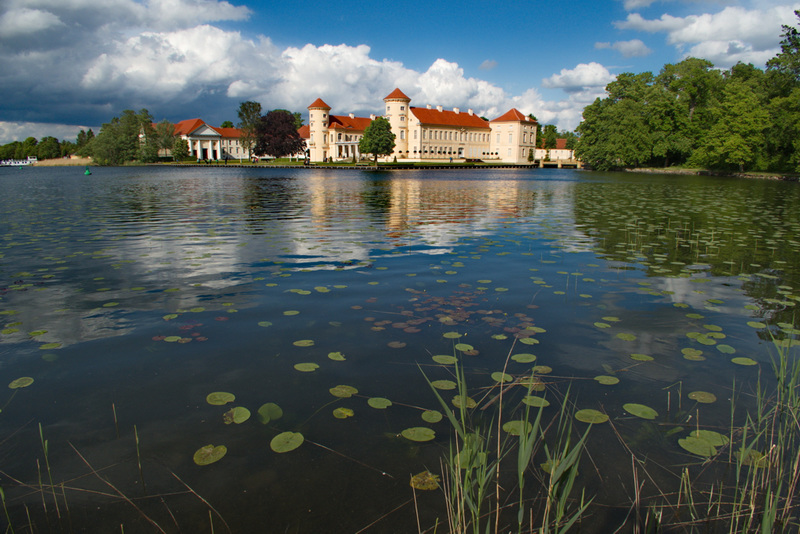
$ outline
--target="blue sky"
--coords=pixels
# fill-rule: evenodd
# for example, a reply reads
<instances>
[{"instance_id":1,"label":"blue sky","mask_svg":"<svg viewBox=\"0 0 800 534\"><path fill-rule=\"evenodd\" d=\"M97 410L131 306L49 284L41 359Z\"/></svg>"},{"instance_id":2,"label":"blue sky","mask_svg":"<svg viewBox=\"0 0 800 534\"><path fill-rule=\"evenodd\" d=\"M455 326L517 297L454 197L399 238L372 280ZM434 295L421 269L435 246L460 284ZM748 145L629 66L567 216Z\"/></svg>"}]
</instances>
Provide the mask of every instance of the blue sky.
<instances>
[{"instance_id":1,"label":"blue sky","mask_svg":"<svg viewBox=\"0 0 800 534\"><path fill-rule=\"evenodd\" d=\"M412 105L470 108L491 119L513 107L569 131L579 124L583 107L604 94L604 86L622 72L657 71L688 56L707 58L722 69L741 61L760 67L779 51L782 24L796 26L800 3L781 0L632 0L496 1L492 0L367 2L363 0L339 0L335 2L234 0L5 0L0 5L0 142L49 135L72 140L80 128L95 128L125 110L146 108L158 119L178 120L199 117L216 126L226 119L235 122L240 101L258 100L265 110L280 108L307 113L306 107L319 96L333 107L333 113L381 114L383 97L397 86L412 98Z\"/></svg>"}]
</instances>

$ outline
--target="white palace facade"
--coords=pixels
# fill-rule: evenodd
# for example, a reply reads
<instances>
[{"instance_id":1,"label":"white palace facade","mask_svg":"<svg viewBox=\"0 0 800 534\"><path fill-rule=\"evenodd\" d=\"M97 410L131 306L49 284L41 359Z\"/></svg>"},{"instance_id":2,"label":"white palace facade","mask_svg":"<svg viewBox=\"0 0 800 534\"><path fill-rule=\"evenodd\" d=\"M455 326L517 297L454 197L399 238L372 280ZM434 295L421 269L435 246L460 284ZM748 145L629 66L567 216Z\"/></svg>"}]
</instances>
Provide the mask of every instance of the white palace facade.
<instances>
[{"instance_id":1,"label":"white palace facade","mask_svg":"<svg viewBox=\"0 0 800 534\"><path fill-rule=\"evenodd\" d=\"M517 164L529 164L529 156L536 148L537 123L514 108L490 121L484 120L470 109L463 113L459 108L444 110L442 106L410 107L411 99L398 88L385 97L385 115L395 136L395 152L384 159L391 161L455 161L478 160ZM330 115L331 107L319 98L309 106L309 124L299 130L305 140L311 162L361 160L362 156L358 149L358 142L375 116L363 117Z\"/></svg>"}]
</instances>

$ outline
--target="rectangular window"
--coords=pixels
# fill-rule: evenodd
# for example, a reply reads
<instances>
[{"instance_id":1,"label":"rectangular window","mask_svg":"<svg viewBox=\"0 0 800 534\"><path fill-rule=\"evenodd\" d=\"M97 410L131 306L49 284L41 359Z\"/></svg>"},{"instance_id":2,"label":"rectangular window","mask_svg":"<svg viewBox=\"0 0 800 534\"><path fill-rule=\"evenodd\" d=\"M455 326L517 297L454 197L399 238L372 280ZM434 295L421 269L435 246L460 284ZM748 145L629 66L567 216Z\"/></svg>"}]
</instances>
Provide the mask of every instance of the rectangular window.
<instances>
[{"instance_id":1,"label":"rectangular window","mask_svg":"<svg viewBox=\"0 0 800 534\"><path fill-rule=\"evenodd\" d=\"M400 118L401 122L404 122L405 120L405 116L401 116Z\"/></svg>"},{"instance_id":2,"label":"rectangular window","mask_svg":"<svg viewBox=\"0 0 800 534\"><path fill-rule=\"evenodd\" d=\"M513 143L513 134L509 133L508 139L508 143L511 144Z\"/></svg>"},{"instance_id":3,"label":"rectangular window","mask_svg":"<svg viewBox=\"0 0 800 534\"><path fill-rule=\"evenodd\" d=\"M418 132L417 130L414 130L414 140L417 140Z\"/></svg>"},{"instance_id":4,"label":"rectangular window","mask_svg":"<svg viewBox=\"0 0 800 534\"><path fill-rule=\"evenodd\" d=\"M500 133L498 133L497 135L497 139L496 141L499 145L500 141Z\"/></svg>"}]
</instances>

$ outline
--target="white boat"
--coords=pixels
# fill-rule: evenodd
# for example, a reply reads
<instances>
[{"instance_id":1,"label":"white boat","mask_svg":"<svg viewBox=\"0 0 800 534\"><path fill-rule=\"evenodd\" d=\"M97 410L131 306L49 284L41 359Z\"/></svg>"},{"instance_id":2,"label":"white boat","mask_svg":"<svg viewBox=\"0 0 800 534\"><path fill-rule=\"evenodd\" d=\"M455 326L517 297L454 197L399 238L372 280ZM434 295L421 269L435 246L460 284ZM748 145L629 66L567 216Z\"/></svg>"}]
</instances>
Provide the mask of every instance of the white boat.
<instances>
[{"instance_id":1,"label":"white boat","mask_svg":"<svg viewBox=\"0 0 800 534\"><path fill-rule=\"evenodd\" d=\"M0 166L24 166L29 165L38 161L38 158L35 156L30 156L26 159L22 160L12 159L4 160L0 161Z\"/></svg>"}]
</instances>

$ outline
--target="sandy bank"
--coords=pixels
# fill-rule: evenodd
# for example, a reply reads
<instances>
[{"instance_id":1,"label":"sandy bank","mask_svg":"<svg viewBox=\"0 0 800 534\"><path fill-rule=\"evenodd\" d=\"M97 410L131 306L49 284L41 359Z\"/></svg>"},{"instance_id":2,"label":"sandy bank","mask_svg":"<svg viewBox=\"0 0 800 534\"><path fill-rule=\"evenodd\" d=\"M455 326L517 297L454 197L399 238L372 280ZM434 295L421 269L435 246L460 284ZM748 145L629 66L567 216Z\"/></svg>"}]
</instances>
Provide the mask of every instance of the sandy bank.
<instances>
[{"instance_id":1,"label":"sandy bank","mask_svg":"<svg viewBox=\"0 0 800 534\"><path fill-rule=\"evenodd\" d=\"M92 165L93 162L91 158L71 158L67 159L63 158L57 158L53 159L39 160L31 165L38 166L79 166Z\"/></svg>"}]
</instances>

